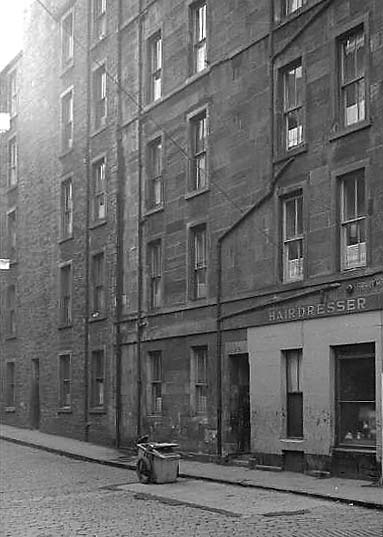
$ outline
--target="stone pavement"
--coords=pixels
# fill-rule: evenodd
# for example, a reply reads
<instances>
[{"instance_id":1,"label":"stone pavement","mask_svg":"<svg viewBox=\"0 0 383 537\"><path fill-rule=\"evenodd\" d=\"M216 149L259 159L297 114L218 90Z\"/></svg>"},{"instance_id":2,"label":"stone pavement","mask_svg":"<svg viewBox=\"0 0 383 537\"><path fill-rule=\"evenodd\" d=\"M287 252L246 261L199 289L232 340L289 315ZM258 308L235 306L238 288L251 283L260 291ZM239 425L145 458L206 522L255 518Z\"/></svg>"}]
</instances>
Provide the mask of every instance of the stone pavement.
<instances>
[{"instance_id":1,"label":"stone pavement","mask_svg":"<svg viewBox=\"0 0 383 537\"><path fill-rule=\"evenodd\" d=\"M314 497L331 499L352 504L383 509L383 488L367 481L331 477L327 478L318 478L302 474L289 472L276 472L250 469L242 467L187 460L181 460L181 476L191 478L223 483L235 484L243 486L294 493ZM0 424L0 438L13 442L41 449L74 458L127 469L135 470L135 459L114 448L101 446L73 439L43 433L36 430L22 429Z\"/></svg>"}]
</instances>

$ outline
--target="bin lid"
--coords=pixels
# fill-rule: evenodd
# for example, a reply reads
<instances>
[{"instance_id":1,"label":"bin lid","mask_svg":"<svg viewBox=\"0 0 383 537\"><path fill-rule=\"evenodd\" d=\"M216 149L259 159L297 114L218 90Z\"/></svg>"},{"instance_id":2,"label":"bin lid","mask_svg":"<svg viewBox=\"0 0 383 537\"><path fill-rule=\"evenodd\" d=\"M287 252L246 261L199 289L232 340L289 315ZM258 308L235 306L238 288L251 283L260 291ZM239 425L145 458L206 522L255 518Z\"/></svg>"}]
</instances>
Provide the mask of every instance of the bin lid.
<instances>
[{"instance_id":1,"label":"bin lid","mask_svg":"<svg viewBox=\"0 0 383 537\"><path fill-rule=\"evenodd\" d=\"M175 448L179 446L178 444L174 443L163 443L151 442L150 444L152 448L156 449Z\"/></svg>"}]
</instances>

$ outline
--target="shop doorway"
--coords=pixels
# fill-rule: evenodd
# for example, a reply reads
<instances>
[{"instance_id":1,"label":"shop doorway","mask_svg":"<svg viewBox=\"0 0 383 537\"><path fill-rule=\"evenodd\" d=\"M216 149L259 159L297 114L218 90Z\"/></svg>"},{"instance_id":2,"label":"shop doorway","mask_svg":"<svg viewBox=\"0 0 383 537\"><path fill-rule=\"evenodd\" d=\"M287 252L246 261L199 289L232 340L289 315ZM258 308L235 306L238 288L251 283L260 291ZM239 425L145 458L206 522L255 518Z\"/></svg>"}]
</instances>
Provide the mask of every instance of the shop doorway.
<instances>
[{"instance_id":1,"label":"shop doorway","mask_svg":"<svg viewBox=\"0 0 383 537\"><path fill-rule=\"evenodd\" d=\"M236 443L237 453L246 453L250 452L250 435L251 431L250 422L250 407L249 384L249 362L248 353L229 355L230 400L230 422L233 439Z\"/></svg>"},{"instance_id":2,"label":"shop doorway","mask_svg":"<svg viewBox=\"0 0 383 537\"><path fill-rule=\"evenodd\" d=\"M38 430L40 423L40 398L39 375L39 359L32 359L32 369L31 392L31 427Z\"/></svg>"}]
</instances>

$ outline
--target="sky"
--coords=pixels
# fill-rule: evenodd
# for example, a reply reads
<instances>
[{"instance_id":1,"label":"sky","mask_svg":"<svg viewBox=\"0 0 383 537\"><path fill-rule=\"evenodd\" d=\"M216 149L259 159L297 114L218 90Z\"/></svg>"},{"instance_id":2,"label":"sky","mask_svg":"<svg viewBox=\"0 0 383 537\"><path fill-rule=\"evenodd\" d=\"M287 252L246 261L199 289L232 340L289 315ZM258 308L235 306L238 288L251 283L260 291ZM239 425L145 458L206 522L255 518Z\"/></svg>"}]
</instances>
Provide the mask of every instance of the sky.
<instances>
[{"instance_id":1,"label":"sky","mask_svg":"<svg viewBox=\"0 0 383 537\"><path fill-rule=\"evenodd\" d=\"M0 70L22 49L22 16L25 0L0 0Z\"/></svg>"}]
</instances>

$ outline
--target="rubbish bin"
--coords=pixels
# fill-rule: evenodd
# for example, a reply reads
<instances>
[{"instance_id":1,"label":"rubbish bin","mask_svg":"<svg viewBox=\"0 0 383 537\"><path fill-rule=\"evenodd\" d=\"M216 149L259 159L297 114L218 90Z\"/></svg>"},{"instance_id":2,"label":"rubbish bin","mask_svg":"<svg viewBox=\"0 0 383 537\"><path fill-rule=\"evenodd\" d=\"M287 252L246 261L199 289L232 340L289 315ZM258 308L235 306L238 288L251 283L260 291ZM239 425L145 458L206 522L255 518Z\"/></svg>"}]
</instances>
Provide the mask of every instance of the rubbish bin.
<instances>
[{"instance_id":1,"label":"rubbish bin","mask_svg":"<svg viewBox=\"0 0 383 537\"><path fill-rule=\"evenodd\" d=\"M180 454L174 452L174 448L179 446L173 443L164 443L150 442L137 444L138 450L137 470L137 475L141 483L170 483L176 481L179 471Z\"/></svg>"}]
</instances>

